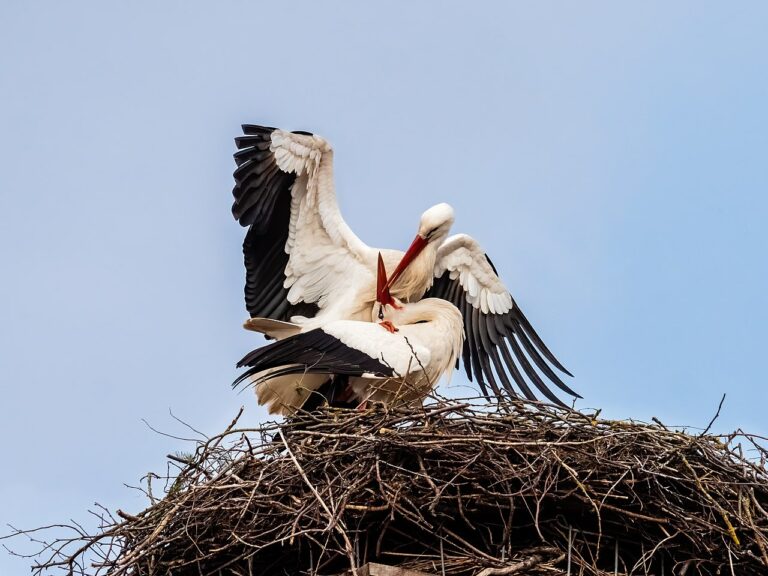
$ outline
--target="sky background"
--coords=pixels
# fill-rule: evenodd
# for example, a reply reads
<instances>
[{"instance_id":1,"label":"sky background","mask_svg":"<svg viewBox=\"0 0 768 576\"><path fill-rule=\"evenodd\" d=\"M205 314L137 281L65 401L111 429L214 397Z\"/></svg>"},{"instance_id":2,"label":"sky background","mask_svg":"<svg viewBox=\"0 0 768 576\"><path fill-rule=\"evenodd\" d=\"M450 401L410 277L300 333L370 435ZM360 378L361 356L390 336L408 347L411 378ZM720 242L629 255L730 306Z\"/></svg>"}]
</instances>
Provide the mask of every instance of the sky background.
<instances>
[{"instance_id":1,"label":"sky background","mask_svg":"<svg viewBox=\"0 0 768 576\"><path fill-rule=\"evenodd\" d=\"M706 427L724 391L728 397L714 431L744 429L767 435L765 362L768 331L768 104L768 5L762 2L516 3L401 2L381 4L342 2L43 2L6 0L0 4L0 507L0 532L74 520L91 527L93 502L135 513L147 504L131 489L147 471L164 471L164 455L190 445L152 432L142 421L171 434L191 435L169 412L209 434L220 432L244 403L243 424L254 425L266 418L249 391L234 394L235 362L262 340L243 329L241 229L230 216L234 142L242 122L318 132L334 144L338 199L347 223L370 245L405 249L424 209L443 200L458 212L454 231L472 234L485 247L513 295L550 347L576 376L571 385L585 397L578 407L603 408L603 416ZM29 563L0 552L0 574L24 574Z\"/></svg>"}]
</instances>

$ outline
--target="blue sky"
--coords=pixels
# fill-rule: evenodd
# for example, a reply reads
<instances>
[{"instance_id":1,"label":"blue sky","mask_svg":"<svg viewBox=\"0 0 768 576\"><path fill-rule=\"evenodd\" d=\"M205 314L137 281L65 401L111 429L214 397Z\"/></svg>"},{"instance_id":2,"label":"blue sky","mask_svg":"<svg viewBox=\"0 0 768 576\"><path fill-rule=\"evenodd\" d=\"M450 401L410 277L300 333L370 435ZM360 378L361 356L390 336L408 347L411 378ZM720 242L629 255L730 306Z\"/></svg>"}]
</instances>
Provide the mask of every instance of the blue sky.
<instances>
[{"instance_id":1,"label":"blue sky","mask_svg":"<svg viewBox=\"0 0 768 576\"><path fill-rule=\"evenodd\" d=\"M163 471L165 454L189 446L150 431L141 419L168 433L189 434L169 413L214 434L245 404L244 423L254 424L266 418L249 393L233 394L234 362L261 341L243 330L241 230L230 217L234 141L243 121L313 131L330 139L336 150L337 188L343 215L363 240L372 245L406 248L424 208L444 200L457 209L455 230L472 234L484 245L517 301L550 346L576 376L572 385L586 397L578 406L603 408L603 415L705 427L724 392L729 394L715 430L745 429L767 435L764 360L767 339L768 89L765 3L668 2L398 3L377 6L336 2L4 2L0 7L0 431L4 473L0 477L0 523L28 527L74 519L89 524L93 502L137 512L145 502L127 487L151 470ZM23 573L28 563L0 554L0 574Z\"/></svg>"}]
</instances>

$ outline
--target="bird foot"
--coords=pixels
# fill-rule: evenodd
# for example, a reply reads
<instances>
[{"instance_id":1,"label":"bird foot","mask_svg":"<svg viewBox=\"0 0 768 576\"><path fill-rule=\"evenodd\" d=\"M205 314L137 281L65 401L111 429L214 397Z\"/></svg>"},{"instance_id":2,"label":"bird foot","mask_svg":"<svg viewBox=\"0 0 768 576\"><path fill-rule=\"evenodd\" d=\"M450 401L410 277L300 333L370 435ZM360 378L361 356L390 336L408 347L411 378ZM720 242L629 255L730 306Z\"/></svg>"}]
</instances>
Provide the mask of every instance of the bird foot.
<instances>
[{"instance_id":1,"label":"bird foot","mask_svg":"<svg viewBox=\"0 0 768 576\"><path fill-rule=\"evenodd\" d=\"M392 333L398 332L399 330L391 321L385 320L386 321L379 322L379 325L383 327L388 331Z\"/></svg>"},{"instance_id":2,"label":"bird foot","mask_svg":"<svg viewBox=\"0 0 768 576\"><path fill-rule=\"evenodd\" d=\"M368 399L364 400L356 407L356 411L361 412L363 412L367 410L368 404Z\"/></svg>"}]
</instances>

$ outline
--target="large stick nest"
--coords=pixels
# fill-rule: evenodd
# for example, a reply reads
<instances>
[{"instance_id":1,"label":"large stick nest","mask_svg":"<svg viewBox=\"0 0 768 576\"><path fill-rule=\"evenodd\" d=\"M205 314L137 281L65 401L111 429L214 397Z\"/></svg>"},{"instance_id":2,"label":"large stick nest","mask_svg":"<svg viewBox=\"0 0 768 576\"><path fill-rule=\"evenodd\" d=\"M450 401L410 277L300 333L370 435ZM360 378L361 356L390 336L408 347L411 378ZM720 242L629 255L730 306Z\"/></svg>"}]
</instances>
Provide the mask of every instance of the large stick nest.
<instances>
[{"instance_id":1,"label":"large stick nest","mask_svg":"<svg viewBox=\"0 0 768 576\"><path fill-rule=\"evenodd\" d=\"M121 575L198 574L338 574L372 561L445 575L508 574L767 574L768 570L768 475L765 450L750 435L693 435L654 424L599 420L589 416L520 402L491 407L438 400L417 411L322 411L254 429L236 429L236 421L222 434L201 443L168 482L165 495L135 517L121 512L96 534L79 533L74 539L53 542L37 572L59 566L77 573Z\"/></svg>"}]
</instances>

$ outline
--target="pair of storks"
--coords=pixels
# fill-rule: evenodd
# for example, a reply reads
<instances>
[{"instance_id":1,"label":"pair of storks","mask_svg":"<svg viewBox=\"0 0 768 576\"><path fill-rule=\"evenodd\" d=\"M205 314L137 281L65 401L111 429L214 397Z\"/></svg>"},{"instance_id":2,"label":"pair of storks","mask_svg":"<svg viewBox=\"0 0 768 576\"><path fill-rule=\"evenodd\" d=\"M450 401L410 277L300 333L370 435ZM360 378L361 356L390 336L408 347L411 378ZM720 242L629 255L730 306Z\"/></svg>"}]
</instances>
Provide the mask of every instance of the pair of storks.
<instances>
[{"instance_id":1,"label":"pair of storks","mask_svg":"<svg viewBox=\"0 0 768 576\"><path fill-rule=\"evenodd\" d=\"M568 394L579 396L562 381L556 371L570 375L545 345L502 283L491 261L472 237L462 234L448 237L454 218L450 205L436 204L422 215L417 235L406 252L370 248L355 235L340 215L333 187L333 150L324 139L306 132L290 132L262 126L243 125L244 136L236 138L237 143L233 214L241 225L249 227L243 244L246 272L245 299L250 318L244 326L277 341L249 353L238 365L249 367L234 383L252 380L260 402L272 412L290 414L303 407L318 405L318 399L341 403L412 401L423 399L441 377L462 363L470 380L475 379L486 397L516 396L515 384L528 399L535 399L531 385L553 403L564 404L546 385L546 379Z\"/></svg>"}]
</instances>

